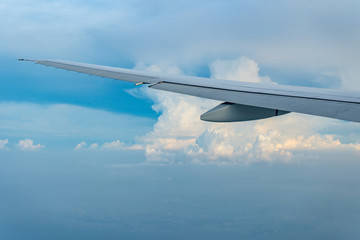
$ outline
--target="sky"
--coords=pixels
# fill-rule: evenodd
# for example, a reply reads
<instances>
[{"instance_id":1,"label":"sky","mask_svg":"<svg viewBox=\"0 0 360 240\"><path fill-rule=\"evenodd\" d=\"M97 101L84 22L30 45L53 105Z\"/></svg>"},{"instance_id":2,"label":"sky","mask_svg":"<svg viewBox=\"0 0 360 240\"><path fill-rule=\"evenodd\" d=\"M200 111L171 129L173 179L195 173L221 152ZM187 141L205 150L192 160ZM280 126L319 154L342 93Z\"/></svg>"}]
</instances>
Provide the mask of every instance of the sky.
<instances>
[{"instance_id":1,"label":"sky","mask_svg":"<svg viewBox=\"0 0 360 240\"><path fill-rule=\"evenodd\" d=\"M233 0L225 1L177 1L51 0L1 0L0 5L0 179L1 202L0 235L3 239L22 239L26 236L38 239L104 239L131 238L135 239L202 238L254 239L329 238L358 239L360 232L355 229L359 222L359 194L357 190L360 150L360 125L356 123L293 113L259 121L235 123L212 123L200 121L200 115L221 102L164 92L129 83L50 68L27 62L17 62L17 58L40 59L59 59L158 72L242 81L353 90L360 90L359 70L360 48L360 2L354 0L336 1Z\"/></svg>"}]
</instances>

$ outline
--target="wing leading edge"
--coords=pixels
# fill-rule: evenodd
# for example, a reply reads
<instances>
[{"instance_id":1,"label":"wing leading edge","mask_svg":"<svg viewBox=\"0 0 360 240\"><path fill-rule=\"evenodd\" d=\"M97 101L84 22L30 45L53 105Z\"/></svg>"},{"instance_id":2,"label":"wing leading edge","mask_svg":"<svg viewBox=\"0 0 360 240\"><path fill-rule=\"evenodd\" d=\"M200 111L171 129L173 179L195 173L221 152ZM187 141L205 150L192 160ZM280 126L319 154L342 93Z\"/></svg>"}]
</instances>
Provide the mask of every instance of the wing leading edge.
<instances>
[{"instance_id":1,"label":"wing leading edge","mask_svg":"<svg viewBox=\"0 0 360 240\"><path fill-rule=\"evenodd\" d=\"M108 78L127 81L137 83L148 83L151 88L217 100L239 105L239 106L226 107L226 112L230 109L237 109L237 114L231 114L233 121L252 120L248 118L249 114L245 113L246 119L240 116L245 114L242 111L260 111L253 114L258 119L268 117L268 110L273 108L276 117L278 112L295 112L332 118L357 122L360 122L360 92L303 87L268 84L243 82L205 78L186 76L178 76L142 71L97 65L71 62L58 60L26 60L44 65ZM218 116L213 119L202 117L204 120L220 122L225 121L223 112L217 107ZM248 109L247 105L253 107ZM262 118L263 113L267 113ZM214 116L213 111L211 116Z\"/></svg>"}]
</instances>

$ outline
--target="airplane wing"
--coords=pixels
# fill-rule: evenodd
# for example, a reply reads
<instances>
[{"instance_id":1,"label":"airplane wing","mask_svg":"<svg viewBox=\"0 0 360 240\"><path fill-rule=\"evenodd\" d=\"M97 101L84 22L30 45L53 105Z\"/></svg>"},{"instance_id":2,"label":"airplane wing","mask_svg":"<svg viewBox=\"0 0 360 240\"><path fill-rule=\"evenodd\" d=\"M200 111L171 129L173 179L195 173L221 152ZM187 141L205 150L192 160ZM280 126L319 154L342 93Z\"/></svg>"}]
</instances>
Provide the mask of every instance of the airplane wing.
<instances>
[{"instance_id":1,"label":"airplane wing","mask_svg":"<svg viewBox=\"0 0 360 240\"><path fill-rule=\"evenodd\" d=\"M71 62L58 60L32 60L18 59L24 61L31 61L39 64L108 78L133 82L137 85L142 84L149 84L150 88L190 95L205 98L223 101L223 103L203 114L200 119L207 121L220 122L228 122L254 120L276 116L291 112L295 112L356 122L360 122L360 92L291 86L223 80L188 76L180 76L157 73L97 65Z\"/></svg>"}]
</instances>

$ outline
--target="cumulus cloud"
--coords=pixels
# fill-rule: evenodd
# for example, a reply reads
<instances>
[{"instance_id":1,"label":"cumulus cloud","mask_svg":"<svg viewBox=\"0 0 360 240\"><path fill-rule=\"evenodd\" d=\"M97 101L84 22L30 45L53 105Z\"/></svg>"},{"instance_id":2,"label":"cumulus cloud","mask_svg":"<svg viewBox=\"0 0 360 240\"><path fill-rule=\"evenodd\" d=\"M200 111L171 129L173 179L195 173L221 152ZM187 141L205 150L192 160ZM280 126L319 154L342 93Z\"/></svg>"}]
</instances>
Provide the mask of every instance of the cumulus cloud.
<instances>
[{"instance_id":1,"label":"cumulus cloud","mask_svg":"<svg viewBox=\"0 0 360 240\"><path fill-rule=\"evenodd\" d=\"M4 149L8 143L8 139L3 139L5 140L0 139L0 149Z\"/></svg>"},{"instance_id":2,"label":"cumulus cloud","mask_svg":"<svg viewBox=\"0 0 360 240\"><path fill-rule=\"evenodd\" d=\"M115 140L111 142L106 142L102 145L100 149L103 150L142 150L144 149L142 145L138 144L129 144L119 140Z\"/></svg>"},{"instance_id":3,"label":"cumulus cloud","mask_svg":"<svg viewBox=\"0 0 360 240\"><path fill-rule=\"evenodd\" d=\"M100 146L96 143L94 143L90 145L89 148L90 149L98 149L99 147Z\"/></svg>"},{"instance_id":4,"label":"cumulus cloud","mask_svg":"<svg viewBox=\"0 0 360 240\"><path fill-rule=\"evenodd\" d=\"M76 150L80 150L86 148L87 144L85 141L80 142L82 143L77 144L75 148L73 149Z\"/></svg>"},{"instance_id":5,"label":"cumulus cloud","mask_svg":"<svg viewBox=\"0 0 360 240\"><path fill-rule=\"evenodd\" d=\"M38 144L34 144L33 140L29 139L23 139L25 140L20 140L18 144L18 146L19 146L21 150L26 151L36 151L40 150L44 148L44 145Z\"/></svg>"},{"instance_id":6,"label":"cumulus cloud","mask_svg":"<svg viewBox=\"0 0 360 240\"><path fill-rule=\"evenodd\" d=\"M76 151L85 150L95 150L99 149L99 144L97 143L93 143L89 145L84 141L81 142L75 146L74 150Z\"/></svg>"},{"instance_id":7,"label":"cumulus cloud","mask_svg":"<svg viewBox=\"0 0 360 240\"><path fill-rule=\"evenodd\" d=\"M99 143L93 143L89 145L84 141L80 142L82 143L77 144L74 150L110 150L114 151L129 150L142 150L144 149L142 145L138 144L129 144L119 140L116 140L112 141L103 143L100 147Z\"/></svg>"},{"instance_id":8,"label":"cumulus cloud","mask_svg":"<svg viewBox=\"0 0 360 240\"><path fill-rule=\"evenodd\" d=\"M245 57L241 57L233 60L231 59L220 59L216 60L210 64L210 70L213 78L231 80L243 81L248 82L252 82L273 83L270 78L271 77L265 76L259 76L258 72L260 68L259 69L258 63L251 59Z\"/></svg>"},{"instance_id":9,"label":"cumulus cloud","mask_svg":"<svg viewBox=\"0 0 360 240\"><path fill-rule=\"evenodd\" d=\"M119 140L114 140L116 141L109 142L109 143L107 142L102 145L102 149L115 150L123 150L125 147L125 143Z\"/></svg>"},{"instance_id":10,"label":"cumulus cloud","mask_svg":"<svg viewBox=\"0 0 360 240\"><path fill-rule=\"evenodd\" d=\"M140 70L144 70L158 73L165 72L169 74L172 74L179 75L183 74L182 70L178 67L177 66L173 66L166 62L158 63L160 64L155 64L147 65L146 63L142 62L137 62L134 68L135 69Z\"/></svg>"},{"instance_id":11,"label":"cumulus cloud","mask_svg":"<svg viewBox=\"0 0 360 240\"><path fill-rule=\"evenodd\" d=\"M352 151L359 155L360 151L360 143L343 143L332 134L318 134L329 126L333 126L342 122L334 120L292 113L284 116L264 120L236 123L215 123L203 122L198 118L201 114L220 102L164 92L144 89L142 90L155 101L153 108L157 112L161 113L152 131L139 139L144 149L148 161L163 162L180 162L187 161L203 163L244 163L258 161L288 161L298 158L306 153L320 155L330 150L335 151ZM210 64L211 75L216 78L256 82L272 83L271 79L267 76L259 76L259 65L253 60L243 57L233 60L217 60ZM154 64L147 68L143 65L144 69L148 70L155 69L159 71L167 72L163 65L154 67ZM125 143L118 142L119 146Z\"/></svg>"},{"instance_id":12,"label":"cumulus cloud","mask_svg":"<svg viewBox=\"0 0 360 240\"><path fill-rule=\"evenodd\" d=\"M119 140L115 140L111 142L107 142L103 143L100 147L98 143L93 143L89 145L84 141L80 142L82 143L77 144L74 150L123 150L127 148L127 144L126 143Z\"/></svg>"}]
</instances>

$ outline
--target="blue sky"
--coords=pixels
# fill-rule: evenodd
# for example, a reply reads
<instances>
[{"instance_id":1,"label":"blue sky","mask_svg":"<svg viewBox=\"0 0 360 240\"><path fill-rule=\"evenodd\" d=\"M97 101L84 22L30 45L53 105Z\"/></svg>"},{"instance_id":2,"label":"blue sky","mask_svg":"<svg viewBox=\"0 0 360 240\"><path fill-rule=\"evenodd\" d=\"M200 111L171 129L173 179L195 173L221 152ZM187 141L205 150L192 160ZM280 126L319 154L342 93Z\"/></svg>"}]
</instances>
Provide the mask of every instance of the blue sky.
<instances>
[{"instance_id":1,"label":"blue sky","mask_svg":"<svg viewBox=\"0 0 360 240\"><path fill-rule=\"evenodd\" d=\"M165 239L177 235L181 238L236 238L263 239L265 235L272 239L283 239L291 237L324 238L334 235L351 239L360 234L352 228L359 220L356 214L359 209L357 187L360 151L360 124L292 113L277 118L245 123L217 124L201 122L199 116L219 102L151 90L128 83L60 70L15 60L19 58L40 59L59 59L162 72L255 82L268 82L293 85L360 90L359 70L360 48L360 2L352 0L339 1L195 1L81 1L3 0L0 4L0 72L0 156L2 207L6 213L1 216L0 237L18 239L28 236L47 240L52 233L56 237L116 238L123 236L139 239L156 238ZM40 225L44 231L39 234Z\"/></svg>"}]
</instances>

